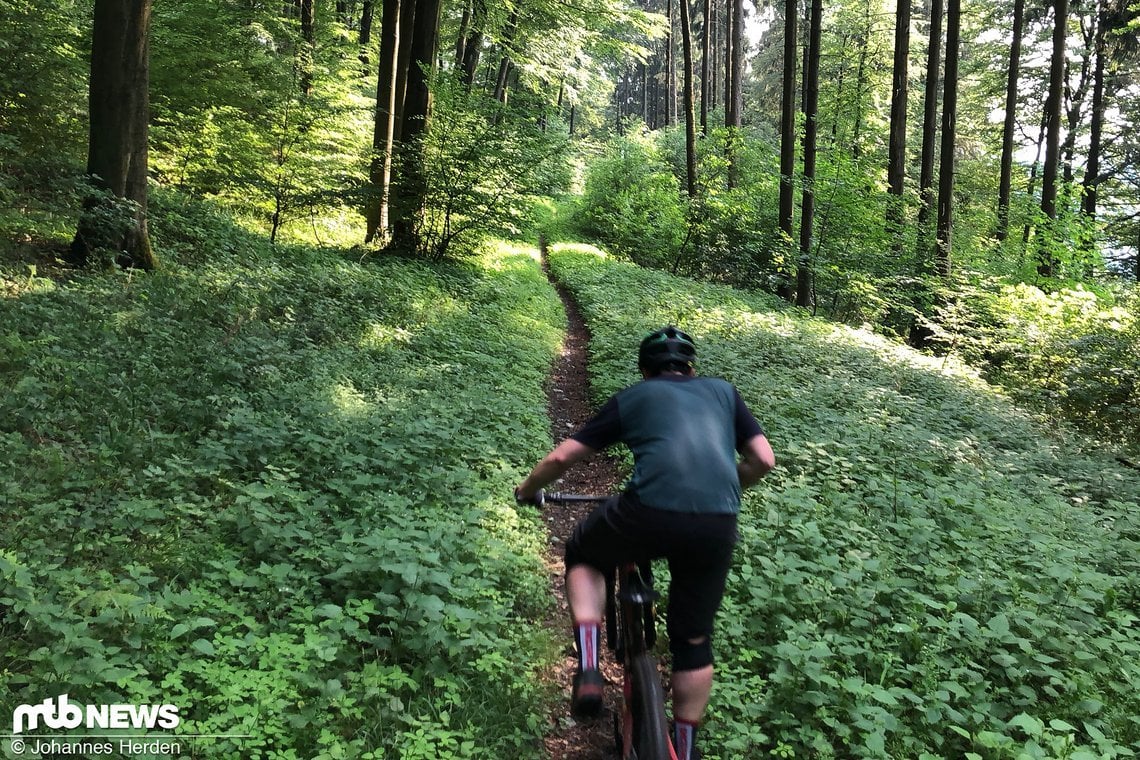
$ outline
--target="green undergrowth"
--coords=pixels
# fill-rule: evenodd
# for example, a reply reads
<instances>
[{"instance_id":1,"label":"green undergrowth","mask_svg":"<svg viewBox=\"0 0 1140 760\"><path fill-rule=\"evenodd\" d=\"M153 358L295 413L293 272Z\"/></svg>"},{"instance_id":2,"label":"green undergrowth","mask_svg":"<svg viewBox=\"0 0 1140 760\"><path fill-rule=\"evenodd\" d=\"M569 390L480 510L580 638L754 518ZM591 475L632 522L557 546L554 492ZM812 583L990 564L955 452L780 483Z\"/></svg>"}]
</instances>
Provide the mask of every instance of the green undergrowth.
<instances>
[{"instance_id":1,"label":"green undergrowth","mask_svg":"<svg viewBox=\"0 0 1140 760\"><path fill-rule=\"evenodd\" d=\"M597 401L636 379L632 360L640 335L664 323L678 323L697 339L701 373L724 376L736 384L767 430L779 465L745 500L736 559L717 630L718 681L703 736L708 758L1114 758L1135 756L1140 746L1140 485L1133 473L1058 429L1043 429L963 368L911 352L870 333L806 318L767 297L694 282L614 261L584 246L554 245L551 270L574 293L591 331L591 375Z\"/></svg>"},{"instance_id":2,"label":"green undergrowth","mask_svg":"<svg viewBox=\"0 0 1140 760\"><path fill-rule=\"evenodd\" d=\"M564 315L531 250L500 243L466 264L434 264L313 248L275 249L199 213L154 223L164 269L156 274L86 273L55 283L22 266L0 269L0 513L0 706L7 710L66 694L78 704L166 703L180 707L179 733L247 737L186 739L183 755L244 758L476 758L537 756L546 695L536 673L553 645L525 622L542 616L550 595L541 559L543 529L533 515L519 515L504 495L549 442L542 384L564 330Z\"/></svg>"}]
</instances>

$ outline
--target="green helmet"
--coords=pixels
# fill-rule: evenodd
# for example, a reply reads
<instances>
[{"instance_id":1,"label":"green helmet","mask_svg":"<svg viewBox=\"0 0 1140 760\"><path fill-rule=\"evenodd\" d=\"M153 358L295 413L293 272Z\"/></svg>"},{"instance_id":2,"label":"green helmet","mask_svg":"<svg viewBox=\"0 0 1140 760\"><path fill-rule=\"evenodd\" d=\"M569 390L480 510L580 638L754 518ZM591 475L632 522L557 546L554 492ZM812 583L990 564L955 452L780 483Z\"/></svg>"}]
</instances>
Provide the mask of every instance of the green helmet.
<instances>
[{"instance_id":1,"label":"green helmet","mask_svg":"<svg viewBox=\"0 0 1140 760\"><path fill-rule=\"evenodd\" d=\"M673 370L685 372L691 369L696 360L696 348L691 336L671 325L650 333L643 338L639 346L638 364L639 368L653 373Z\"/></svg>"}]
</instances>

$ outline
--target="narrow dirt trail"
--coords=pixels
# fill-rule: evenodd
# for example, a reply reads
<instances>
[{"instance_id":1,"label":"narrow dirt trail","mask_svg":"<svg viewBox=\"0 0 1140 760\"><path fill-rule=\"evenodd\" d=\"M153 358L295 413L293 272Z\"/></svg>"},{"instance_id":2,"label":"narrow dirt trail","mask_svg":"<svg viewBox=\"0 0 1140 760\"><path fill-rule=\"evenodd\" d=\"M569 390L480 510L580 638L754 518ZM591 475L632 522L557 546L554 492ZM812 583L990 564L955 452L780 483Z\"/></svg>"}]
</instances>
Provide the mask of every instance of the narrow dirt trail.
<instances>
[{"instance_id":1,"label":"narrow dirt trail","mask_svg":"<svg viewBox=\"0 0 1140 760\"><path fill-rule=\"evenodd\" d=\"M566 696L551 717L551 728L545 739L546 755L552 760L611 760L616 757L613 738L613 715L620 701L620 671L603 645L602 668L607 681L605 709L601 718L590 721L575 721L569 715L569 688L577 665L563 585L563 555L565 542L576 524L594 505L547 505L544 516L550 536L547 563L557 601L554 617L546 623L567 643L562 657L548 676ZM577 306L567 292L551 279L562 300L568 319L567 334L562 353L556 362L547 386L548 411L552 424L552 438L558 443L589 418L594 411L590 404L587 367L589 335ZM615 461L604 455L597 455L573 468L551 489L579 493L612 493L619 485L619 474ZM547 245L542 241L543 268L550 277L545 257Z\"/></svg>"}]
</instances>

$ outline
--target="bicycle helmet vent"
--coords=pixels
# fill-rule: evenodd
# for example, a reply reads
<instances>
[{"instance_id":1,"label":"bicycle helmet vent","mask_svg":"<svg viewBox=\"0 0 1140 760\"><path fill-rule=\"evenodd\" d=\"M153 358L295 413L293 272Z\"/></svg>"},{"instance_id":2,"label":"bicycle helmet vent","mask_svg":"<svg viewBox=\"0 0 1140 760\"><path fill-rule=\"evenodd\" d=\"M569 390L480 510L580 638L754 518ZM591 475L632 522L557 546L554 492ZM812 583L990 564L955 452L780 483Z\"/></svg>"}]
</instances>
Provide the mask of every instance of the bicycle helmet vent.
<instances>
[{"instance_id":1,"label":"bicycle helmet vent","mask_svg":"<svg viewBox=\"0 0 1140 760\"><path fill-rule=\"evenodd\" d=\"M650 333L643 338L639 346L638 367L651 372L660 372L674 370L683 372L692 368L696 360L696 348L691 336L671 325Z\"/></svg>"}]
</instances>

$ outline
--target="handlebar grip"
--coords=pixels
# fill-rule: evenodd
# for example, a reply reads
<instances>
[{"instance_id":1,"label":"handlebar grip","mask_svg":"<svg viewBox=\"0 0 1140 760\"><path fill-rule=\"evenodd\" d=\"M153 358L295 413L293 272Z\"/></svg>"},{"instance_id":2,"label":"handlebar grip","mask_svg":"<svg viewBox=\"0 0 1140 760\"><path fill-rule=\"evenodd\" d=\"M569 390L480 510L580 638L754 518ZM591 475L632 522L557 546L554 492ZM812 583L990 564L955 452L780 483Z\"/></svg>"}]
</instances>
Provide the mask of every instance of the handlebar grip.
<instances>
[{"instance_id":1,"label":"handlebar grip","mask_svg":"<svg viewBox=\"0 0 1140 760\"><path fill-rule=\"evenodd\" d=\"M516 504L532 504L540 508L544 506L546 498L544 489L539 489L533 498L529 499L522 499L519 497L517 488L514 495L515 497Z\"/></svg>"}]
</instances>

